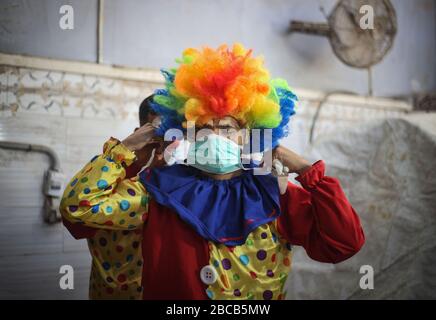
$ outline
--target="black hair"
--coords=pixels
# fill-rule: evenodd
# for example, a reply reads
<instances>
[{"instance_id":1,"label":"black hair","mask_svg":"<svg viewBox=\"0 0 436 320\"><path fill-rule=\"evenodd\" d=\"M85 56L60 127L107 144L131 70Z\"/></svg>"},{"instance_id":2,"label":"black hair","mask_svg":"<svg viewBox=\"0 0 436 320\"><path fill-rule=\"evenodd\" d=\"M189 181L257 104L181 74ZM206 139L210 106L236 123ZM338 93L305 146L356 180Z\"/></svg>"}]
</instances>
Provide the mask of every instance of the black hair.
<instances>
[{"instance_id":1,"label":"black hair","mask_svg":"<svg viewBox=\"0 0 436 320\"><path fill-rule=\"evenodd\" d=\"M149 96L142 101L139 107L139 121L141 126L145 124L148 120L148 115L150 114L154 115L155 113L151 108L151 102L153 101L153 97L154 95L153 94Z\"/></svg>"}]
</instances>

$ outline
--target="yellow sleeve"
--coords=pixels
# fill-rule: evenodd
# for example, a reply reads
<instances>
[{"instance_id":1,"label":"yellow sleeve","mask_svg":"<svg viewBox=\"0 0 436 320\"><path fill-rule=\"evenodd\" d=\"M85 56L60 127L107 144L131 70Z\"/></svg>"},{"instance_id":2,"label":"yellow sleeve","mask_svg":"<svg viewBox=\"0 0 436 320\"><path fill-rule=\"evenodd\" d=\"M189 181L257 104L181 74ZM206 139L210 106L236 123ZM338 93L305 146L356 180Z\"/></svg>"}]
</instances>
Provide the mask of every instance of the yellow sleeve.
<instances>
[{"instance_id":1,"label":"yellow sleeve","mask_svg":"<svg viewBox=\"0 0 436 320\"><path fill-rule=\"evenodd\" d=\"M95 157L79 172L72 178L65 190L60 205L60 211L63 217L73 223L80 223L91 227L117 230L134 229L140 227L146 219L148 212L148 204L149 196L143 185L139 182L137 177L129 179L124 179L126 174L124 166L129 166L136 158L135 154L126 147L118 140L112 137L104 144L103 154Z\"/></svg>"}]
</instances>

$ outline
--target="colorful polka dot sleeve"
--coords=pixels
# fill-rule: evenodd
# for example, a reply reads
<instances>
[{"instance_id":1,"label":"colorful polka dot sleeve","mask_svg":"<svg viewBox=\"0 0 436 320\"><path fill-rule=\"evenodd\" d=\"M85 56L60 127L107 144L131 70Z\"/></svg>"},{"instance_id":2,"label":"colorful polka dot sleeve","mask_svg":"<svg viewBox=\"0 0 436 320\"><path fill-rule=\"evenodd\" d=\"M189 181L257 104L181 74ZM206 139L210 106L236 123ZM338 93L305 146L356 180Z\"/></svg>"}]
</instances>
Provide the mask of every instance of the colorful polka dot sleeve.
<instances>
[{"instance_id":1,"label":"colorful polka dot sleeve","mask_svg":"<svg viewBox=\"0 0 436 320\"><path fill-rule=\"evenodd\" d=\"M137 178L125 179L125 166L129 166L136 158L135 154L128 149L118 140L111 137L104 145L103 154L96 156L78 173L72 179L65 190L61 201L60 210L63 217L73 223L79 223L92 227L116 230L122 229L126 230L135 229L142 225L147 216L149 195Z\"/></svg>"}]
</instances>

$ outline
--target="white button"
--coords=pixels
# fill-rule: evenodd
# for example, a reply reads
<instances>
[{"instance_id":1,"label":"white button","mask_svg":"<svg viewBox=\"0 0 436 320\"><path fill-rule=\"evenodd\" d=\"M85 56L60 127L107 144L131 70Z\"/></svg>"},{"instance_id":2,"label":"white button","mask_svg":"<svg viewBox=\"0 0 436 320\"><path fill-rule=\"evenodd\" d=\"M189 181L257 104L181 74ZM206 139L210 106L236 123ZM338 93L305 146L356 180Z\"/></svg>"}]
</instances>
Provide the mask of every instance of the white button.
<instances>
[{"instance_id":1,"label":"white button","mask_svg":"<svg viewBox=\"0 0 436 320\"><path fill-rule=\"evenodd\" d=\"M208 285L215 283L218 277L218 274L216 270L213 266L209 265L207 265L203 267L200 272L200 277L203 283L207 284Z\"/></svg>"}]
</instances>

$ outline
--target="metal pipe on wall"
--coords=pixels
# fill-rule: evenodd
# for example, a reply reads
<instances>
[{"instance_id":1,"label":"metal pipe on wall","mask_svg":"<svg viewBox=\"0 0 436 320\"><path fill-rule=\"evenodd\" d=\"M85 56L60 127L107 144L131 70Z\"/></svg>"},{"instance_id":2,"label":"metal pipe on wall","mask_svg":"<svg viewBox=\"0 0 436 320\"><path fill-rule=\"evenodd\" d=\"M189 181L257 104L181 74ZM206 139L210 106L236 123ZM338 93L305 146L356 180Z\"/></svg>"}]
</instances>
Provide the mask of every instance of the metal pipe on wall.
<instances>
[{"instance_id":1,"label":"metal pipe on wall","mask_svg":"<svg viewBox=\"0 0 436 320\"><path fill-rule=\"evenodd\" d=\"M26 143L14 142L4 141L0 141L0 148L8 149L13 150L18 150L30 152L34 151L35 152L39 152L47 154L50 158L51 160L51 164L50 169L59 172L60 170L60 162L58 157L56 153L50 148L46 146L42 145L30 144Z\"/></svg>"},{"instance_id":2,"label":"metal pipe on wall","mask_svg":"<svg viewBox=\"0 0 436 320\"><path fill-rule=\"evenodd\" d=\"M97 63L99 64L103 63L103 35L104 15L104 0L99 0L98 2L97 33Z\"/></svg>"},{"instance_id":3,"label":"metal pipe on wall","mask_svg":"<svg viewBox=\"0 0 436 320\"><path fill-rule=\"evenodd\" d=\"M44 220L48 223L52 224L61 221L61 216L59 210L59 203L61 194L63 187L64 176L60 171L60 162L58 157L54 150L49 147L42 145L38 145L26 143L4 141L0 141L0 148L30 152L37 152L47 154L51 161L49 170L45 172L43 192L44 200Z\"/></svg>"}]
</instances>

